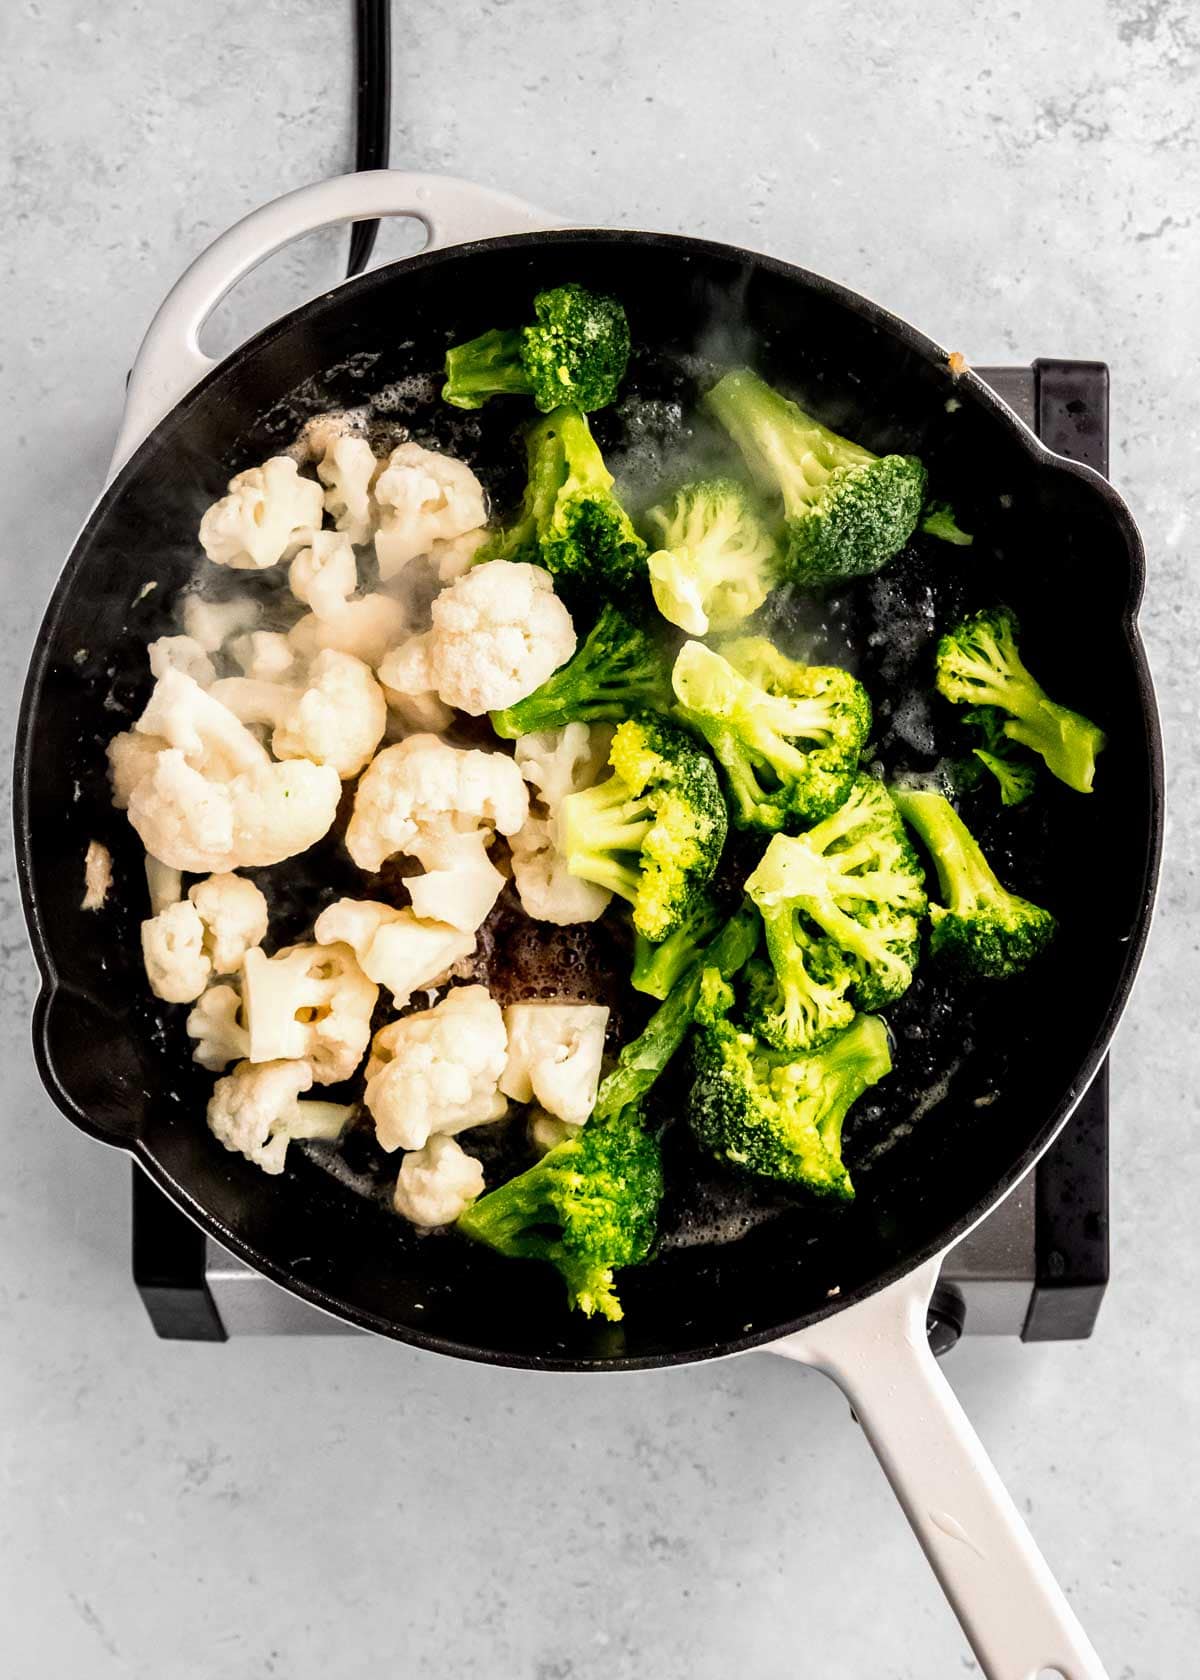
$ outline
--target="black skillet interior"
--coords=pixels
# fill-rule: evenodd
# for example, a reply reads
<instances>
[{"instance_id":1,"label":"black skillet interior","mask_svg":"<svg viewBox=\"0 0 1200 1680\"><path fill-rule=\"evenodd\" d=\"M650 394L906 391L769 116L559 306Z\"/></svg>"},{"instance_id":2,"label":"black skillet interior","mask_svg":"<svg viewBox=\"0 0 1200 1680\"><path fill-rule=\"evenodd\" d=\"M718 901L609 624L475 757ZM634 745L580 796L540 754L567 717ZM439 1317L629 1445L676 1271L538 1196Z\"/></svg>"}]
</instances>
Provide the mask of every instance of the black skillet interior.
<instances>
[{"instance_id":1,"label":"black skillet interior","mask_svg":"<svg viewBox=\"0 0 1200 1680\"><path fill-rule=\"evenodd\" d=\"M877 309L806 273L725 247L649 235L569 233L494 241L373 272L286 317L232 357L166 418L105 495L81 536L49 609L26 695L18 757L17 832L27 911L47 982L34 1031L47 1087L76 1124L128 1148L205 1228L274 1278L365 1326L462 1356L595 1369L714 1356L794 1328L898 1275L962 1231L1045 1147L1101 1056L1133 977L1154 886L1161 789L1154 704L1133 623L1141 582L1140 545L1122 506L1091 479L1041 455L1009 415L970 376L956 383L936 348ZM465 455L501 502L520 486L519 405L500 401L469 417L429 399L446 342L524 316L533 290L569 277L615 293L627 304L636 350L623 400L595 428L635 499L682 458L708 449L691 420L698 384L713 365L746 360L873 448L918 451L977 543L967 550L919 540L880 577L779 614L777 628L813 657L849 646L876 700L879 755L889 771L927 768L962 749L949 708L928 699L934 627L960 608L1003 597L1021 613L1027 658L1053 691L1101 722L1110 736L1094 796L1081 798L1045 778L1033 806L1003 815L990 794L970 811L1014 886L1053 906L1065 928L1056 959L1021 985L974 995L924 975L891 1015L897 1072L855 1110L845 1143L860 1195L848 1211L734 1186L694 1160L683 1126L671 1131L672 1190L663 1254L623 1280L624 1325L591 1325L567 1316L556 1277L535 1266L505 1263L450 1236L421 1237L340 1176L297 1151L285 1177L271 1180L212 1141L201 1119L208 1079L188 1065L180 1010L157 1011L146 1001L136 933L144 901L139 846L108 798L102 745L145 700L145 641L169 629L175 593L196 574L196 521L232 472L291 442L307 415L372 399L375 417ZM333 842L293 864L280 934L302 935L323 902L356 884ZM78 911L82 853L93 836L112 848L117 882L111 905L95 916Z\"/></svg>"}]
</instances>

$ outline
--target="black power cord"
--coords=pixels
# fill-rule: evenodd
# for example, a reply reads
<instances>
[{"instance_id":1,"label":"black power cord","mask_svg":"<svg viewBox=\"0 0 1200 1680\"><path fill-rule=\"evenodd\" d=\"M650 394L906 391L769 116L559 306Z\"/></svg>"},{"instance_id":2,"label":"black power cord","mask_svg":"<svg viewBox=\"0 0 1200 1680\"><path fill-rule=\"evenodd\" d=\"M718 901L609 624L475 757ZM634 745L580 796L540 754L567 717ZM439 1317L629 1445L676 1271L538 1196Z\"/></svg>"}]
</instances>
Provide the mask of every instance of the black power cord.
<instances>
[{"instance_id":1,"label":"black power cord","mask_svg":"<svg viewBox=\"0 0 1200 1680\"><path fill-rule=\"evenodd\" d=\"M391 83L390 0L355 0L356 80L356 149L355 168L358 172L386 168L389 163ZM347 278L362 273L371 258L379 228L378 220L356 222L352 225L347 268Z\"/></svg>"}]
</instances>

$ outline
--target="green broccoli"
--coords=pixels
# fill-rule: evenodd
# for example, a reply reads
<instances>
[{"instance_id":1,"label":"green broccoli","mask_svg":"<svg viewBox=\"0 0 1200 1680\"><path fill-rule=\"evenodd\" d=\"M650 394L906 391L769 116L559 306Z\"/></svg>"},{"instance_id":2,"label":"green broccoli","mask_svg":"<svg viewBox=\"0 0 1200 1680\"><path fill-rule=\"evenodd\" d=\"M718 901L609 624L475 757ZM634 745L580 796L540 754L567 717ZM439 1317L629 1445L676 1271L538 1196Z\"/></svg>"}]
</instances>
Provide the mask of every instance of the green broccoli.
<instances>
[{"instance_id":1,"label":"green broccoli","mask_svg":"<svg viewBox=\"0 0 1200 1680\"><path fill-rule=\"evenodd\" d=\"M654 1241L663 1186L660 1144L636 1105L629 1105L604 1121L591 1120L551 1150L530 1169L480 1198L457 1221L458 1231L508 1257L550 1261L566 1282L569 1304L589 1317L597 1313L614 1322L624 1315L613 1283L613 1270L644 1262Z\"/></svg>"},{"instance_id":2,"label":"green broccoli","mask_svg":"<svg viewBox=\"0 0 1200 1680\"><path fill-rule=\"evenodd\" d=\"M704 399L705 406L730 435L758 482L781 495L785 520L785 568L792 581L805 586L828 584L876 572L907 543L917 524L925 498L926 472L918 458L892 454L881 458L830 430L744 368L725 375Z\"/></svg>"},{"instance_id":3,"label":"green broccoli","mask_svg":"<svg viewBox=\"0 0 1200 1680\"><path fill-rule=\"evenodd\" d=\"M620 895L632 904L635 929L649 939L663 941L678 928L717 869L727 830L727 816L716 772L709 758L685 730L652 713L625 720L616 730L608 758L614 774L596 785L565 797L559 809L559 826L569 872Z\"/></svg>"},{"instance_id":4,"label":"green broccoli","mask_svg":"<svg viewBox=\"0 0 1200 1680\"><path fill-rule=\"evenodd\" d=\"M887 1031L880 1018L865 1014L818 1051L803 1056L768 1049L752 1034L721 1020L696 1031L694 1049L695 1078L688 1112L695 1137L715 1156L757 1176L805 1185L815 1193L849 1201L855 1190L841 1155L841 1134L846 1113L861 1094L892 1070Z\"/></svg>"},{"instance_id":5,"label":"green broccoli","mask_svg":"<svg viewBox=\"0 0 1200 1680\"><path fill-rule=\"evenodd\" d=\"M506 709L489 714L494 731L507 740L537 731L558 728L572 721L595 722L622 720L638 710L668 710L672 701L670 671L653 639L607 602L588 636L570 660L529 696Z\"/></svg>"},{"instance_id":6,"label":"green broccoli","mask_svg":"<svg viewBox=\"0 0 1200 1680\"><path fill-rule=\"evenodd\" d=\"M921 838L936 866L944 905L930 904L930 952L968 975L983 978L1005 978L1022 972L1049 946L1058 926L1052 913L1007 891L999 882L979 846L959 815L942 795L930 792L897 791L893 797L903 816Z\"/></svg>"},{"instance_id":7,"label":"green broccoli","mask_svg":"<svg viewBox=\"0 0 1200 1680\"><path fill-rule=\"evenodd\" d=\"M544 414L568 403L585 412L602 408L614 400L629 358L630 336L625 311L619 302L570 283L538 293L534 300L535 323L519 328L493 330L447 351L442 399L458 408L477 409L495 394L529 395Z\"/></svg>"},{"instance_id":8,"label":"green broccoli","mask_svg":"<svg viewBox=\"0 0 1200 1680\"><path fill-rule=\"evenodd\" d=\"M681 923L666 940L655 943L638 933L635 940L635 960L630 981L635 989L661 1000L667 998L679 980L692 964L698 952L721 924L721 913L711 896L706 893L697 896Z\"/></svg>"},{"instance_id":9,"label":"green broccoli","mask_svg":"<svg viewBox=\"0 0 1200 1680\"><path fill-rule=\"evenodd\" d=\"M924 533L955 546L971 546L975 537L959 528L953 509L949 503L942 501L929 501L920 523L920 529Z\"/></svg>"},{"instance_id":10,"label":"green broccoli","mask_svg":"<svg viewBox=\"0 0 1200 1680\"><path fill-rule=\"evenodd\" d=\"M744 907L731 917L712 941L702 949L637 1037L622 1047L615 1066L600 1084L592 1120L609 1118L627 1105L642 1100L672 1060L698 1015L714 1008L713 981L727 982L746 964L757 946L762 932L759 917L751 907Z\"/></svg>"},{"instance_id":11,"label":"green broccoli","mask_svg":"<svg viewBox=\"0 0 1200 1680\"><path fill-rule=\"evenodd\" d=\"M652 593L661 614L694 637L731 629L759 608L775 584L778 555L776 541L760 519L745 489L733 479L713 478L682 485L669 503L650 509L645 521L655 530L660 546L650 554L648 564Z\"/></svg>"},{"instance_id":12,"label":"green broccoli","mask_svg":"<svg viewBox=\"0 0 1200 1680\"><path fill-rule=\"evenodd\" d=\"M676 660L671 680L685 720L705 738L724 771L735 825L775 831L817 821L841 805L854 780L872 720L867 690L847 672L833 667L804 666L785 657L765 638L744 638L724 645L720 654L695 641L685 643Z\"/></svg>"},{"instance_id":13,"label":"green broccoli","mask_svg":"<svg viewBox=\"0 0 1200 1680\"><path fill-rule=\"evenodd\" d=\"M493 534L477 552L476 562L497 559L538 563L554 575L559 593L584 609L610 596L625 605L645 592L646 548L612 490L613 481L582 413L574 407L561 407L530 427L526 435L528 478L521 509L513 523Z\"/></svg>"},{"instance_id":14,"label":"green broccoli","mask_svg":"<svg viewBox=\"0 0 1200 1680\"><path fill-rule=\"evenodd\" d=\"M995 706L1009 717L1003 728L1004 736L1029 748L1043 759L1052 773L1069 787L1082 794L1092 791L1096 757L1106 744L1104 732L1080 714L1052 702L1021 661L1016 640L1019 628L1014 613L1003 607L976 612L940 638L937 653L937 688L944 697L957 704Z\"/></svg>"},{"instance_id":15,"label":"green broccoli","mask_svg":"<svg viewBox=\"0 0 1200 1680\"><path fill-rule=\"evenodd\" d=\"M899 998L911 983L919 945L919 924L927 906L923 873L888 791L869 776L860 775L842 807L799 837L774 836L745 888L762 915L776 989L757 987L753 996L755 1029L771 1044L787 1050L810 1050L844 1026L854 1009L875 1010Z\"/></svg>"},{"instance_id":16,"label":"green broccoli","mask_svg":"<svg viewBox=\"0 0 1200 1680\"><path fill-rule=\"evenodd\" d=\"M985 745L971 749L974 757L995 778L1000 790L1002 805L1015 807L1028 799L1035 788L1037 770L1036 763L1024 755L1021 747L1004 733L1005 714L992 706L978 706L963 712L964 721L978 730Z\"/></svg>"}]
</instances>

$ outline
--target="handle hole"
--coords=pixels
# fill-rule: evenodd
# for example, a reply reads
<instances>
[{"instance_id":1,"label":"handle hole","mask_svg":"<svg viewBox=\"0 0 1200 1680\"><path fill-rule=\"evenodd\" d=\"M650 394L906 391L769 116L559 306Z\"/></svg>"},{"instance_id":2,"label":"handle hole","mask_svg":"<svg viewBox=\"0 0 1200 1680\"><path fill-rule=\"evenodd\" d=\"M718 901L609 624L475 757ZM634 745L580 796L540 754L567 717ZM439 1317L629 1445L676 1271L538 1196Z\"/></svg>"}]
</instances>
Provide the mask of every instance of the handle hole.
<instances>
[{"instance_id":1,"label":"handle hole","mask_svg":"<svg viewBox=\"0 0 1200 1680\"><path fill-rule=\"evenodd\" d=\"M220 360L268 324L344 279L350 223L309 232L274 254L243 279L223 298L200 331L201 348L206 355ZM428 241L424 223L413 217L384 218L371 267L418 253Z\"/></svg>"}]
</instances>

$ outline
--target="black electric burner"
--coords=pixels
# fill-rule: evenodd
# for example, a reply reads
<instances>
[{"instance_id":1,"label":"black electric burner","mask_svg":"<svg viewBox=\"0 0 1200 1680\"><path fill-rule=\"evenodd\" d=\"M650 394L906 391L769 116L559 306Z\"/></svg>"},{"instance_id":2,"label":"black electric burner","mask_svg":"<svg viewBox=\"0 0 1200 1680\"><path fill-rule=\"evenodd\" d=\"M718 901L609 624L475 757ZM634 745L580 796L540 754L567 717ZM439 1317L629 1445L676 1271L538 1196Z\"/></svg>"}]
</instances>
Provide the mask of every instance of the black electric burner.
<instances>
[{"instance_id":1,"label":"black electric burner","mask_svg":"<svg viewBox=\"0 0 1200 1680\"><path fill-rule=\"evenodd\" d=\"M1084 1339L1092 1332L1108 1277L1108 1064L1104 1062L1057 1141L1023 1182L949 1254L931 1303L928 1325L931 1345L941 1355L965 1333L1018 1335L1028 1341ZM272 1284L211 1241L135 1167L133 1174L132 1258L134 1279L158 1336L171 1339L219 1341L233 1335L359 1333ZM1098 362L1040 360L1025 368L982 368L975 370L1052 450L1108 474L1109 388L1108 367Z\"/></svg>"}]
</instances>

